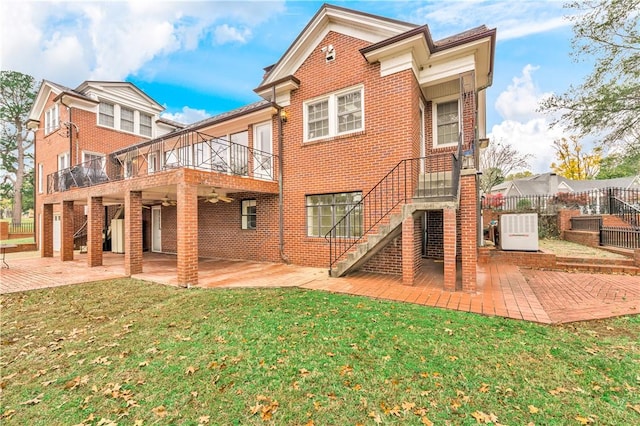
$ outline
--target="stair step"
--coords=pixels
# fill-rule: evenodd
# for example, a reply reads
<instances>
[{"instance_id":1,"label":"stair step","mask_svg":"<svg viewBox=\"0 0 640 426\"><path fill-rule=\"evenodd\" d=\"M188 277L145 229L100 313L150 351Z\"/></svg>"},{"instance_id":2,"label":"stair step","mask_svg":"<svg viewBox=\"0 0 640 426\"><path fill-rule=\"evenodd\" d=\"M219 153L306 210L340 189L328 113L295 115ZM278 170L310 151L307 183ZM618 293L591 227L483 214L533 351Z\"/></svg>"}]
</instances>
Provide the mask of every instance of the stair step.
<instances>
[{"instance_id":1,"label":"stair step","mask_svg":"<svg viewBox=\"0 0 640 426\"><path fill-rule=\"evenodd\" d=\"M621 274L640 275L640 268L634 266L618 265L610 265L594 263L595 264L583 263L557 262L556 265L558 269L563 270L577 271L597 273L614 274Z\"/></svg>"},{"instance_id":2,"label":"stair step","mask_svg":"<svg viewBox=\"0 0 640 426\"><path fill-rule=\"evenodd\" d=\"M634 266L634 260L629 258L623 259L608 259L596 258L580 257L560 256L556 256L557 262L577 264L594 264L606 266Z\"/></svg>"}]
</instances>

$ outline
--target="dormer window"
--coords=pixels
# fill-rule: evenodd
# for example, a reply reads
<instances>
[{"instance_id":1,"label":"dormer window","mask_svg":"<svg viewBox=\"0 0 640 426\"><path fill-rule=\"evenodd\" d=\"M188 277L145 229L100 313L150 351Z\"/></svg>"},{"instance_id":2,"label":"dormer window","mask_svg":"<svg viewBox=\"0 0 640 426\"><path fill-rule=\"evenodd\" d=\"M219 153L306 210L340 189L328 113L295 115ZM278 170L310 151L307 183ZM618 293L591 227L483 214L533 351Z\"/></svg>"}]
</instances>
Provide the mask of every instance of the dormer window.
<instances>
[{"instance_id":1,"label":"dormer window","mask_svg":"<svg viewBox=\"0 0 640 426\"><path fill-rule=\"evenodd\" d=\"M45 112L45 134L48 134L58 129L59 127L59 107L57 103L50 108Z\"/></svg>"}]
</instances>

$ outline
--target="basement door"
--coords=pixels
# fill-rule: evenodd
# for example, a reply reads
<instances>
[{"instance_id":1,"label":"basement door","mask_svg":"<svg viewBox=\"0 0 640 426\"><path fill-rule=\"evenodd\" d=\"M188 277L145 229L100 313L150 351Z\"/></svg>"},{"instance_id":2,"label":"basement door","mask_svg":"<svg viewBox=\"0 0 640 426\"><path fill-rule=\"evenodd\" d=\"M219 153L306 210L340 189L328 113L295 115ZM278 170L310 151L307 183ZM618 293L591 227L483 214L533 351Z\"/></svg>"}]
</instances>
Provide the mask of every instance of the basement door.
<instances>
[{"instance_id":1,"label":"basement door","mask_svg":"<svg viewBox=\"0 0 640 426\"><path fill-rule=\"evenodd\" d=\"M152 243L151 252L161 252L161 206L152 206L152 216L151 220L152 224Z\"/></svg>"},{"instance_id":2,"label":"basement door","mask_svg":"<svg viewBox=\"0 0 640 426\"><path fill-rule=\"evenodd\" d=\"M60 251L61 245L61 214L54 214L53 217L53 251Z\"/></svg>"},{"instance_id":3,"label":"basement door","mask_svg":"<svg viewBox=\"0 0 640 426\"><path fill-rule=\"evenodd\" d=\"M254 177L261 179L274 179L273 172L273 160L272 135L271 122L266 122L254 126L254 154L253 158L254 166Z\"/></svg>"}]
</instances>

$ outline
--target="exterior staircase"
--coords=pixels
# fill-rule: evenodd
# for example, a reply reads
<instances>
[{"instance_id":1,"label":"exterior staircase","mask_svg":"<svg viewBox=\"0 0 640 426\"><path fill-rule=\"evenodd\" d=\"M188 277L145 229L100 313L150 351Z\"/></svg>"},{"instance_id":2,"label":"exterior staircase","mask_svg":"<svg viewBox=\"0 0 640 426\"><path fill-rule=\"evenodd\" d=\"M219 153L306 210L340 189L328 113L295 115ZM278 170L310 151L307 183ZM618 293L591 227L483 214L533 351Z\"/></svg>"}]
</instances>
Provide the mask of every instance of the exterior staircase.
<instances>
[{"instance_id":1,"label":"exterior staircase","mask_svg":"<svg viewBox=\"0 0 640 426\"><path fill-rule=\"evenodd\" d=\"M451 162L445 170L424 172L424 161L430 161L441 165L445 161L426 158L403 160L368 193L363 197L359 204L347 213L326 236L330 244L330 253L331 259L329 273L331 277L340 277L360 267L386 246L391 241L402 233L402 223L408 218L424 211L458 207L459 163L457 155L446 154L447 159ZM362 235L356 238L336 237L343 221L350 223L356 219L349 215L362 214L363 210L364 214ZM375 209L379 213L371 219L368 212ZM384 203L384 208L379 208L378 203Z\"/></svg>"},{"instance_id":2,"label":"exterior staircase","mask_svg":"<svg viewBox=\"0 0 640 426\"><path fill-rule=\"evenodd\" d=\"M556 256L556 268L565 271L574 271L594 273L619 274L640 275L640 268L635 266L633 258L623 259L608 259L590 258L578 257Z\"/></svg>"}]
</instances>

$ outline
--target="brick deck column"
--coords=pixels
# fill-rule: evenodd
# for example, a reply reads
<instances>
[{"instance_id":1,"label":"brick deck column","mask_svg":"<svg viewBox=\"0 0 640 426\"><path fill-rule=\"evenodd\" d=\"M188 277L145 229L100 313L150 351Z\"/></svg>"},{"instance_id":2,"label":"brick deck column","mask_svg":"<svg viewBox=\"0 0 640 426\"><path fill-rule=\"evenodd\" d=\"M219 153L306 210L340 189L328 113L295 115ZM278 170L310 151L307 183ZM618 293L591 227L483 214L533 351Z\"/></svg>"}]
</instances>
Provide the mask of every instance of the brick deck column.
<instances>
[{"instance_id":1,"label":"brick deck column","mask_svg":"<svg viewBox=\"0 0 640 426\"><path fill-rule=\"evenodd\" d=\"M41 231L42 239L39 244L40 253L41 257L53 257L53 204L44 204L42 212L42 229Z\"/></svg>"},{"instance_id":2,"label":"brick deck column","mask_svg":"<svg viewBox=\"0 0 640 426\"><path fill-rule=\"evenodd\" d=\"M104 223L104 207L102 203L102 197L88 197L88 204L87 227L87 246L88 252L87 261L89 267L101 266L103 263L103 241L102 234Z\"/></svg>"},{"instance_id":3,"label":"brick deck column","mask_svg":"<svg viewBox=\"0 0 640 426\"><path fill-rule=\"evenodd\" d=\"M444 289L448 291L455 291L456 287L456 210L452 208L445 208L443 211L443 238L444 260Z\"/></svg>"},{"instance_id":4,"label":"brick deck column","mask_svg":"<svg viewBox=\"0 0 640 426\"><path fill-rule=\"evenodd\" d=\"M402 223L402 280L404 285L414 285L417 272L416 265L414 259L414 248L415 244L414 237L414 220L413 216L408 216Z\"/></svg>"},{"instance_id":5,"label":"brick deck column","mask_svg":"<svg viewBox=\"0 0 640 426\"><path fill-rule=\"evenodd\" d=\"M142 272L142 204L142 193L138 191L128 191L125 195L125 275L128 276Z\"/></svg>"},{"instance_id":6,"label":"brick deck column","mask_svg":"<svg viewBox=\"0 0 640 426\"><path fill-rule=\"evenodd\" d=\"M62 261L69 261L73 260L74 254L74 235L75 231L74 226L74 205L73 201L62 201L61 224L61 243L60 256Z\"/></svg>"},{"instance_id":7,"label":"brick deck column","mask_svg":"<svg viewBox=\"0 0 640 426\"><path fill-rule=\"evenodd\" d=\"M179 183L177 189L177 276L178 284L188 287L192 285L197 285L198 281L198 215L197 192L197 185L186 183Z\"/></svg>"},{"instance_id":8,"label":"brick deck column","mask_svg":"<svg viewBox=\"0 0 640 426\"><path fill-rule=\"evenodd\" d=\"M462 290L468 292L475 292L477 285L477 246L478 232L477 221L478 217L477 198L477 178L476 169L462 171L461 180L460 208L461 212L461 246L462 268Z\"/></svg>"}]
</instances>

